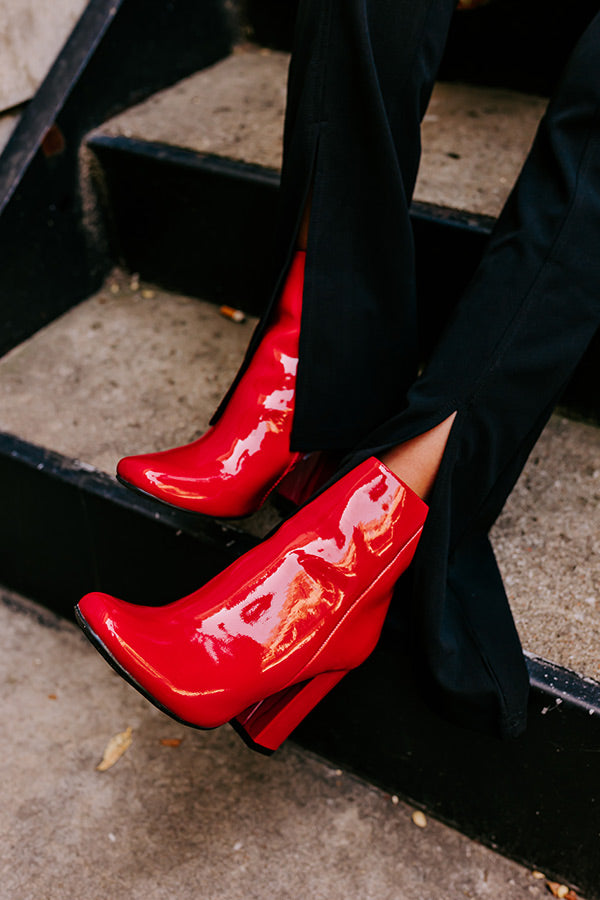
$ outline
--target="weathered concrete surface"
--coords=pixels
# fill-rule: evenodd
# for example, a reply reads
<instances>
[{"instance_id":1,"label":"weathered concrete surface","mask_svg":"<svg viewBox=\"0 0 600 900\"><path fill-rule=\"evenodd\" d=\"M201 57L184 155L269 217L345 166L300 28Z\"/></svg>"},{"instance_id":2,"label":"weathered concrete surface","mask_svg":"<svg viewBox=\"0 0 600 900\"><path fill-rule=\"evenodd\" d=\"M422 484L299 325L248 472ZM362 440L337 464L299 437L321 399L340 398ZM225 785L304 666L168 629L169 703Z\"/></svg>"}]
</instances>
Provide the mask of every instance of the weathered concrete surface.
<instances>
[{"instance_id":1,"label":"weathered concrete surface","mask_svg":"<svg viewBox=\"0 0 600 900\"><path fill-rule=\"evenodd\" d=\"M431 819L423 830L412 824L410 807L305 753L290 742L269 759L249 751L227 726L212 732L198 732L181 726L158 711L116 676L74 627L16 596L0 590L0 691L4 726L0 734L0 777L2 785L0 812L0 896L9 900L118 900L265 900L274 896L282 900L456 900L510 897L540 900L548 896L544 881L534 879L531 873ZM132 745L114 767L103 773L95 771L109 738L132 726ZM164 740L182 740L177 748L160 744Z\"/></svg>"},{"instance_id":2,"label":"weathered concrete surface","mask_svg":"<svg viewBox=\"0 0 600 900\"><path fill-rule=\"evenodd\" d=\"M289 60L288 54L258 49L249 45L246 49L240 48L229 58L187 78L172 87L156 93L146 101L128 110L104 124L101 129L102 133L159 142L277 169L281 166L283 122L285 107L287 71Z\"/></svg>"},{"instance_id":3,"label":"weathered concrete surface","mask_svg":"<svg viewBox=\"0 0 600 900\"><path fill-rule=\"evenodd\" d=\"M492 534L492 538L518 628L527 650L600 681L600 429L555 416L542 435Z\"/></svg>"},{"instance_id":4,"label":"weathered concrete surface","mask_svg":"<svg viewBox=\"0 0 600 900\"><path fill-rule=\"evenodd\" d=\"M499 214L517 176L532 142L547 103L543 99L508 90L439 83L435 88L422 128L423 155L415 192L415 199L473 212L495 216Z\"/></svg>"},{"instance_id":5,"label":"weathered concrete surface","mask_svg":"<svg viewBox=\"0 0 600 900\"><path fill-rule=\"evenodd\" d=\"M86 5L87 0L4 0L0 6L0 112L15 106L27 100L33 95L49 69Z\"/></svg>"},{"instance_id":6,"label":"weathered concrete surface","mask_svg":"<svg viewBox=\"0 0 600 900\"><path fill-rule=\"evenodd\" d=\"M284 54L243 46L229 58L187 79L123 113L102 126L101 132L159 142L278 169L281 161L286 78L289 57ZM423 158L415 195L418 200L489 215L497 215L520 169L545 106L544 100L511 91L450 84L437 84L423 127Z\"/></svg>"},{"instance_id":7,"label":"weathered concrete surface","mask_svg":"<svg viewBox=\"0 0 600 900\"><path fill-rule=\"evenodd\" d=\"M194 438L204 431L212 413L231 380L242 357L254 323L235 324L221 317L213 305L144 286L131 288L129 279L116 272L98 295L75 308L0 360L0 429L112 473L121 455L170 447ZM554 417L538 444L492 536L525 649L588 676L600 679L598 651L600 644L600 429ZM265 534L277 519L273 508L239 524L257 534Z\"/></svg>"},{"instance_id":8,"label":"weathered concrete surface","mask_svg":"<svg viewBox=\"0 0 600 900\"><path fill-rule=\"evenodd\" d=\"M131 452L143 452L192 439L202 433L236 371L251 334L255 319L238 325L222 317L214 305L145 286L131 291L129 278L116 272L99 294L75 308L0 359L0 428L113 473L119 457Z\"/></svg>"}]
</instances>

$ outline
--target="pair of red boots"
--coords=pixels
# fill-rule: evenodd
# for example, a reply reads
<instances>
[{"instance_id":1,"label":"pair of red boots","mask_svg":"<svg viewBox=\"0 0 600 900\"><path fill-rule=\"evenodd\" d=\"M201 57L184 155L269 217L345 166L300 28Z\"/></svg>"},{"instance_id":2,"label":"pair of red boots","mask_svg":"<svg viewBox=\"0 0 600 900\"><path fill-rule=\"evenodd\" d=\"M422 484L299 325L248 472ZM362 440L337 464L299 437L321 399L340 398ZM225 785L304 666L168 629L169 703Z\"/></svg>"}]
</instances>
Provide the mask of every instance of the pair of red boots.
<instances>
[{"instance_id":1,"label":"pair of red boots","mask_svg":"<svg viewBox=\"0 0 600 900\"><path fill-rule=\"evenodd\" d=\"M245 739L257 748L272 752L343 675L366 659L377 642L395 583L412 559L427 513L427 505L378 460L371 458L352 470L285 521L274 534L191 595L163 607L136 606L97 592L86 595L76 607L77 618L89 638L117 671L161 709L182 722L201 728L213 728L230 720ZM126 458L118 466L118 476L123 483L179 508L219 517L239 517L256 511L273 488L302 461L302 454L290 451L304 271L304 252L295 254L275 315L221 418L203 437L191 444L164 452ZM317 486L315 468L307 476L311 490Z\"/></svg>"}]
</instances>

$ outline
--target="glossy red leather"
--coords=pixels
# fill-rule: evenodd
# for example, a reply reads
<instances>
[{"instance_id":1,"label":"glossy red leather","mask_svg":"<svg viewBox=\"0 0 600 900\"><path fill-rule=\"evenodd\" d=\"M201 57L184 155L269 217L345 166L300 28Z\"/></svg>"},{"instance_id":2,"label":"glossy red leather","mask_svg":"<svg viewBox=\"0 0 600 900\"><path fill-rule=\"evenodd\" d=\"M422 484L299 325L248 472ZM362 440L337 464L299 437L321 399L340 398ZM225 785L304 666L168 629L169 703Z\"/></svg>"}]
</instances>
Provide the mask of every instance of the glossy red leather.
<instances>
[{"instance_id":1,"label":"glossy red leather","mask_svg":"<svg viewBox=\"0 0 600 900\"><path fill-rule=\"evenodd\" d=\"M290 452L290 435L293 417L304 272L305 253L299 250L295 255L272 321L219 420L200 438L192 443L165 451L126 457L119 462L117 472L121 481L178 508L217 517L241 517L256 511L276 484L291 470L302 454Z\"/></svg>"},{"instance_id":2,"label":"glossy red leather","mask_svg":"<svg viewBox=\"0 0 600 900\"><path fill-rule=\"evenodd\" d=\"M138 607L97 592L82 598L77 610L89 633L118 666L143 692L177 718L200 727L215 727L239 715L242 727L252 719L251 707L286 690L290 694L277 699L277 713L300 703L300 719L345 672L361 663L376 646L394 584L412 559L427 512L427 505L378 460L371 458L350 472L281 525L273 535L192 594L165 607ZM284 740L287 728L279 728L271 744ZM289 731L299 719L296 713L288 717Z\"/></svg>"}]
</instances>

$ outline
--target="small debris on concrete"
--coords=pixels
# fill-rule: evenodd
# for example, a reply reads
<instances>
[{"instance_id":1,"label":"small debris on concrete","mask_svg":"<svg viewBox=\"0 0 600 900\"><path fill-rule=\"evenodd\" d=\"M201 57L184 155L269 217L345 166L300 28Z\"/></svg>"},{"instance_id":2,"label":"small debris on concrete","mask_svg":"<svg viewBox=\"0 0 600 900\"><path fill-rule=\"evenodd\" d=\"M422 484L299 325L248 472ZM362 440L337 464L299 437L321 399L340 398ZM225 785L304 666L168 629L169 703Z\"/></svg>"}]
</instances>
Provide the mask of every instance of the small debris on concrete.
<instances>
[{"instance_id":1,"label":"small debris on concrete","mask_svg":"<svg viewBox=\"0 0 600 900\"><path fill-rule=\"evenodd\" d=\"M242 323L247 319L243 311L225 305L220 307L220 314L226 318L234 322L238 323Z\"/></svg>"},{"instance_id":2,"label":"small debris on concrete","mask_svg":"<svg viewBox=\"0 0 600 900\"><path fill-rule=\"evenodd\" d=\"M415 810L412 815L412 820L414 824L418 827L423 829L427 827L427 818L423 812L419 810Z\"/></svg>"},{"instance_id":3,"label":"small debris on concrete","mask_svg":"<svg viewBox=\"0 0 600 900\"><path fill-rule=\"evenodd\" d=\"M399 797L396 795L392 795L391 800L392 804L394 805L398 805L399 803Z\"/></svg>"},{"instance_id":4,"label":"small debris on concrete","mask_svg":"<svg viewBox=\"0 0 600 900\"><path fill-rule=\"evenodd\" d=\"M166 738L160 740L160 745L168 747L179 747L182 742L183 738Z\"/></svg>"},{"instance_id":5,"label":"small debris on concrete","mask_svg":"<svg viewBox=\"0 0 600 900\"><path fill-rule=\"evenodd\" d=\"M550 881L546 882L547 887L554 897L559 898L559 900L572 900L573 896L575 896L566 885Z\"/></svg>"},{"instance_id":6,"label":"small debris on concrete","mask_svg":"<svg viewBox=\"0 0 600 900\"><path fill-rule=\"evenodd\" d=\"M130 746L132 742L132 728L130 725L125 731L117 734L109 741L105 749L102 761L96 768L97 771L104 772L111 768L117 762Z\"/></svg>"},{"instance_id":7,"label":"small debris on concrete","mask_svg":"<svg viewBox=\"0 0 600 900\"><path fill-rule=\"evenodd\" d=\"M155 296L155 291L154 291L150 289L145 289L143 290L142 290L141 294L144 299L153 299Z\"/></svg>"},{"instance_id":8,"label":"small debris on concrete","mask_svg":"<svg viewBox=\"0 0 600 900\"><path fill-rule=\"evenodd\" d=\"M139 290L140 284L140 277L138 273L134 273L131 277L129 285L130 289L135 292Z\"/></svg>"},{"instance_id":9,"label":"small debris on concrete","mask_svg":"<svg viewBox=\"0 0 600 900\"><path fill-rule=\"evenodd\" d=\"M543 880L545 879L545 875L541 872L535 869L532 873L532 877L537 880Z\"/></svg>"},{"instance_id":10,"label":"small debris on concrete","mask_svg":"<svg viewBox=\"0 0 600 900\"><path fill-rule=\"evenodd\" d=\"M52 700L56 700L57 699L57 695L53 693L49 694L48 695L48 699Z\"/></svg>"}]
</instances>

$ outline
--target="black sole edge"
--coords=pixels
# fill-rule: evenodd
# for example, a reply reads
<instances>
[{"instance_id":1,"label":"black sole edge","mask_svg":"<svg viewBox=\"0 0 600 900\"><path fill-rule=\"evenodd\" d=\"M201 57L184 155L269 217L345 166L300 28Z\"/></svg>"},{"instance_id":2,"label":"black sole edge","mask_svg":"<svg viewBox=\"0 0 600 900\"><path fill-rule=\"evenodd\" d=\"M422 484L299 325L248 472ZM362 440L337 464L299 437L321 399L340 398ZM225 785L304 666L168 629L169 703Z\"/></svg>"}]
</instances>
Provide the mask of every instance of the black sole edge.
<instances>
[{"instance_id":1,"label":"black sole edge","mask_svg":"<svg viewBox=\"0 0 600 900\"><path fill-rule=\"evenodd\" d=\"M94 647L118 675L141 694L144 698L161 711L180 724L202 731L207 731L213 729L203 727L182 719L166 707L137 682L129 674L118 662L91 628L81 613L77 604L74 611L76 621L86 637Z\"/></svg>"},{"instance_id":2,"label":"black sole edge","mask_svg":"<svg viewBox=\"0 0 600 900\"><path fill-rule=\"evenodd\" d=\"M157 497L133 484L127 481L117 473L116 480L124 487L136 494L148 500L150 500L172 511L183 514L195 517L201 520L223 521L228 522L244 521L256 514L259 510L244 515L236 516L213 516L196 511L177 506Z\"/></svg>"},{"instance_id":3,"label":"black sole edge","mask_svg":"<svg viewBox=\"0 0 600 900\"><path fill-rule=\"evenodd\" d=\"M229 723L232 728L249 749L268 757L272 756L277 751L265 747L253 741L252 739L236 719L232 719Z\"/></svg>"},{"instance_id":4,"label":"black sole edge","mask_svg":"<svg viewBox=\"0 0 600 900\"><path fill-rule=\"evenodd\" d=\"M88 640L117 674L154 706L175 721L183 725L199 731L210 731L215 729L200 726L183 719L178 716L166 707L132 678L129 674L119 663L91 628L83 616L77 603L74 609L75 620ZM250 749L266 756L271 756L275 751L255 743L234 718L229 723L237 734Z\"/></svg>"}]
</instances>

